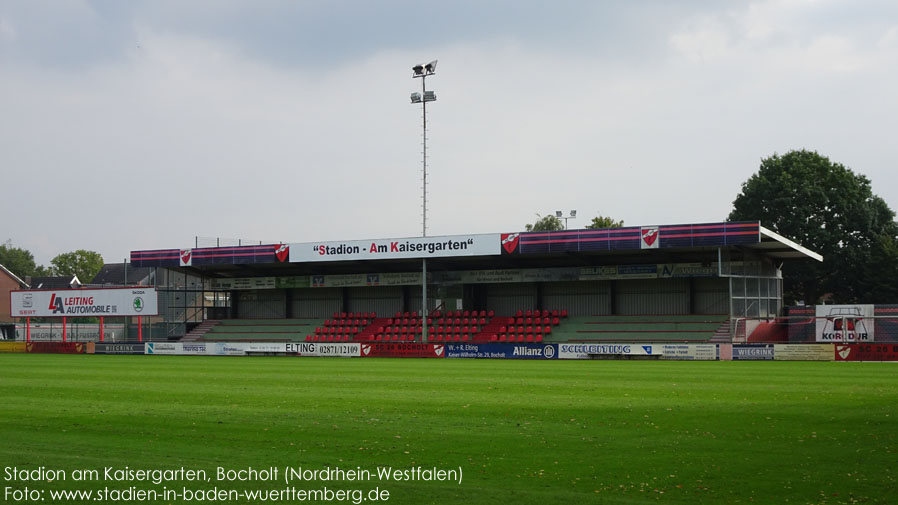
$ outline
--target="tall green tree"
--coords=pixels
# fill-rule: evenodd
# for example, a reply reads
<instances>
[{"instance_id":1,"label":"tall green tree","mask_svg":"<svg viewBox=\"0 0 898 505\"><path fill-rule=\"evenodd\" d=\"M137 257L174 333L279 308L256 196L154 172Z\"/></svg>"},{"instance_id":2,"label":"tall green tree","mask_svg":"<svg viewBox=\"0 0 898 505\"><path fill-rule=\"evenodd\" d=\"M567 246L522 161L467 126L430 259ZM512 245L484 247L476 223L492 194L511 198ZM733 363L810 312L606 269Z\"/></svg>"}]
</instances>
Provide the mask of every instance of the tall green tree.
<instances>
[{"instance_id":1,"label":"tall green tree","mask_svg":"<svg viewBox=\"0 0 898 505\"><path fill-rule=\"evenodd\" d=\"M6 242L0 245L0 263L10 271L22 279L28 276L38 275L44 271L42 267L37 267L32 253L24 249L13 246L11 240L7 240Z\"/></svg>"},{"instance_id":2,"label":"tall green tree","mask_svg":"<svg viewBox=\"0 0 898 505\"><path fill-rule=\"evenodd\" d=\"M82 283L90 283L93 279L102 268L104 263L101 255L97 252L84 250L77 250L75 251L61 254L54 257L51 261L55 275L65 276L76 275Z\"/></svg>"},{"instance_id":3,"label":"tall green tree","mask_svg":"<svg viewBox=\"0 0 898 505\"><path fill-rule=\"evenodd\" d=\"M564 224L561 219L553 215L540 216L539 214L536 214L538 219L534 223L525 225L525 231L556 231L564 229Z\"/></svg>"},{"instance_id":4,"label":"tall green tree","mask_svg":"<svg viewBox=\"0 0 898 505\"><path fill-rule=\"evenodd\" d=\"M610 217L600 215L594 218L593 218L590 224L585 227L588 229L596 229L619 228L624 226L624 220L617 221Z\"/></svg>"},{"instance_id":5,"label":"tall green tree","mask_svg":"<svg viewBox=\"0 0 898 505\"><path fill-rule=\"evenodd\" d=\"M895 304L895 289L887 287L898 282L897 278L883 279L878 264L898 261L898 225L894 220L895 214L881 198L873 194L869 179L815 152L800 150L780 155L776 154L762 160L759 170L742 185L742 191L736 198L729 220L759 220L763 225L823 255L824 262L806 261L788 265L784 270L784 296L787 304L799 300L816 304L825 294L831 294L834 302L864 301Z\"/></svg>"}]
</instances>

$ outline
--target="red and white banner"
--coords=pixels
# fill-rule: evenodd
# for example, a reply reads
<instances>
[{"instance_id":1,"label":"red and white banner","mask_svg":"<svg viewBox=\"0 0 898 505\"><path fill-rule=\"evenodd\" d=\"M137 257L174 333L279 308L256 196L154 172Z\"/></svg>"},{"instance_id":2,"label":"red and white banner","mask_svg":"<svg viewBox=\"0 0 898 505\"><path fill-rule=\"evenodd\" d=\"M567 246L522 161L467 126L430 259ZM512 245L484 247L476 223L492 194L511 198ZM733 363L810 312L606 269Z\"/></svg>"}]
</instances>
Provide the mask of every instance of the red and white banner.
<instances>
[{"instance_id":1,"label":"red and white banner","mask_svg":"<svg viewBox=\"0 0 898 505\"><path fill-rule=\"evenodd\" d=\"M500 234L482 234L477 235L405 238L401 239L379 239L338 242L323 242L290 244L289 249L290 262L307 262L394 259L499 255L502 249Z\"/></svg>"},{"instance_id":2,"label":"red and white banner","mask_svg":"<svg viewBox=\"0 0 898 505\"><path fill-rule=\"evenodd\" d=\"M407 343L361 343L361 357L408 357L431 358L441 358L445 357L445 346L441 344Z\"/></svg>"},{"instance_id":3,"label":"red and white banner","mask_svg":"<svg viewBox=\"0 0 898 505\"><path fill-rule=\"evenodd\" d=\"M898 343L886 344L855 344L839 344L835 345L835 361L898 361Z\"/></svg>"},{"instance_id":4,"label":"red and white banner","mask_svg":"<svg viewBox=\"0 0 898 505\"><path fill-rule=\"evenodd\" d=\"M131 288L85 289L19 291L10 291L10 316L15 317L83 317L142 316L158 314L157 294L155 288L133 287Z\"/></svg>"}]
</instances>

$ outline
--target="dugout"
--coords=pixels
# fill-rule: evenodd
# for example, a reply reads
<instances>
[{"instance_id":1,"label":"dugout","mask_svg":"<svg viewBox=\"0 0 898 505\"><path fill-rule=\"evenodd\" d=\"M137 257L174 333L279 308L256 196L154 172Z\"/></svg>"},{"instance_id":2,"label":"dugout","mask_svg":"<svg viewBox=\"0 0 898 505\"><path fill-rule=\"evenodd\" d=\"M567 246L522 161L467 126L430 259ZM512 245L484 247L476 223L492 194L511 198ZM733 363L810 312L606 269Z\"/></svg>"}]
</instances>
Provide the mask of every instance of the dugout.
<instances>
[{"instance_id":1,"label":"dugout","mask_svg":"<svg viewBox=\"0 0 898 505\"><path fill-rule=\"evenodd\" d=\"M572 316L657 316L720 315L731 321L747 317L772 317L782 313L782 270L788 261L822 260L821 256L767 229L758 222L723 222L695 224L449 236L132 251L131 266L154 268L160 306L169 337L178 337L204 320L323 319L337 313L376 313L381 315L422 311L422 259L427 261L427 310L471 310L513 315L523 309L563 309Z\"/></svg>"}]
</instances>

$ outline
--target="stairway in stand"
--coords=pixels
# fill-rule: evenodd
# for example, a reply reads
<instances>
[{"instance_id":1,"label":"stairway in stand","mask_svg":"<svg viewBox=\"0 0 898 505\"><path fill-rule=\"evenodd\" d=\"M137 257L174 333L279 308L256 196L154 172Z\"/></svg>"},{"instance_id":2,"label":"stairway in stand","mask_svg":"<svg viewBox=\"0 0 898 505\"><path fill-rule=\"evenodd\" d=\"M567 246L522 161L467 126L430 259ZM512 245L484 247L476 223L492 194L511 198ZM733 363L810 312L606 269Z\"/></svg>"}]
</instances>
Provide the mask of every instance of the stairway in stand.
<instances>
[{"instance_id":1,"label":"stairway in stand","mask_svg":"<svg viewBox=\"0 0 898 505\"><path fill-rule=\"evenodd\" d=\"M710 343L732 343L732 337L730 333L730 322L731 321L727 320L720 325L717 329L714 334L709 340Z\"/></svg>"},{"instance_id":2,"label":"stairway in stand","mask_svg":"<svg viewBox=\"0 0 898 505\"><path fill-rule=\"evenodd\" d=\"M202 339L204 335L217 325L219 324L220 320L205 320L192 330L182 337L181 341L196 341Z\"/></svg>"}]
</instances>

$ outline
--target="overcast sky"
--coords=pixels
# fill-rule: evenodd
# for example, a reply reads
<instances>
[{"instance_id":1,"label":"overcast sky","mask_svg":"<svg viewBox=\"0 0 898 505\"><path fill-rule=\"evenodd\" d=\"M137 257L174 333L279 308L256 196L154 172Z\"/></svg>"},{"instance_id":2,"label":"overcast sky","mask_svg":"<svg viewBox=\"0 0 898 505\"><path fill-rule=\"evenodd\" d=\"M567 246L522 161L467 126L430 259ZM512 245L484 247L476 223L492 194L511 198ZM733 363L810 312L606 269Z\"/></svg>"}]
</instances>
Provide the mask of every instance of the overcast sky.
<instances>
[{"instance_id":1,"label":"overcast sky","mask_svg":"<svg viewBox=\"0 0 898 505\"><path fill-rule=\"evenodd\" d=\"M437 73L426 81L439 99L428 107L428 236L519 231L537 215L577 209L570 227L583 227L597 213L638 225L723 221L744 181L757 171L761 158L801 148L815 150L872 179L873 191L898 210L898 3L893 0L645 1L199 1L64 1L0 0L0 239L32 251L40 265L60 253L77 249L97 250L110 263L128 257L131 250L190 247L196 236L291 242L421 236L421 108L408 102L422 82L412 78L411 66L438 58Z\"/></svg>"}]
</instances>

